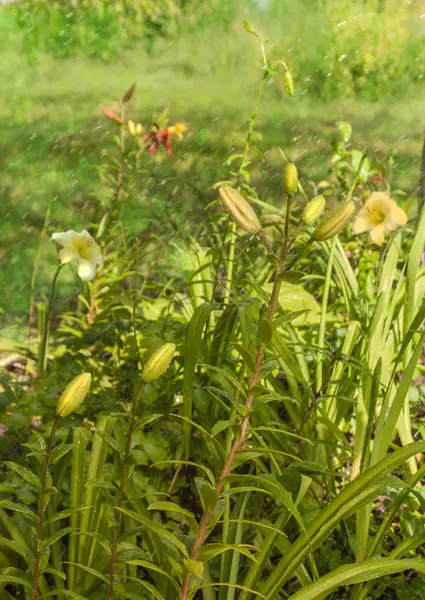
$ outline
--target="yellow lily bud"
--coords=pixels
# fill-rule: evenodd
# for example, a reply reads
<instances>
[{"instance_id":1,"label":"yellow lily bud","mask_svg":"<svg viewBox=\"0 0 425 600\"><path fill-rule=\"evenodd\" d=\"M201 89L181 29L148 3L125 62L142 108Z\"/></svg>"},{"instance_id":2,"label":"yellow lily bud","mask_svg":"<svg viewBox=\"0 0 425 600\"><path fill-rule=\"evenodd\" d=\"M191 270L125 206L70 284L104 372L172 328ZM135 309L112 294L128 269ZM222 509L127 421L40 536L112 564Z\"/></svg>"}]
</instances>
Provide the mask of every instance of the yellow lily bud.
<instances>
[{"instance_id":1,"label":"yellow lily bud","mask_svg":"<svg viewBox=\"0 0 425 600\"><path fill-rule=\"evenodd\" d=\"M291 74L288 70L285 72L284 79L284 83L286 91L287 92L289 96L293 97L294 93L294 88L293 79Z\"/></svg>"},{"instance_id":2,"label":"yellow lily bud","mask_svg":"<svg viewBox=\"0 0 425 600\"><path fill-rule=\"evenodd\" d=\"M318 195L307 204L304 209L303 213L303 217L305 224L309 225L316 221L323 213L326 207L326 198L322 195Z\"/></svg>"},{"instance_id":3,"label":"yellow lily bud","mask_svg":"<svg viewBox=\"0 0 425 600\"><path fill-rule=\"evenodd\" d=\"M168 368L174 355L176 348L175 344L170 343L166 343L159 348L147 361L143 369L141 377L145 383L150 383L160 377Z\"/></svg>"},{"instance_id":4,"label":"yellow lily bud","mask_svg":"<svg viewBox=\"0 0 425 600\"><path fill-rule=\"evenodd\" d=\"M313 233L312 238L316 241L324 241L333 237L341 231L352 218L356 209L355 203L351 200L340 207L319 225L318 225Z\"/></svg>"},{"instance_id":5,"label":"yellow lily bud","mask_svg":"<svg viewBox=\"0 0 425 600\"><path fill-rule=\"evenodd\" d=\"M255 212L247 201L243 198L241 194L229 185L225 184L219 188L219 193L224 207L234 222L243 230L250 234L255 235L261 231L262 227Z\"/></svg>"},{"instance_id":6,"label":"yellow lily bud","mask_svg":"<svg viewBox=\"0 0 425 600\"><path fill-rule=\"evenodd\" d=\"M285 166L284 170L283 179L283 185L285 190L288 195L293 195L298 187L298 172L296 167L294 163L288 162Z\"/></svg>"},{"instance_id":7,"label":"yellow lily bud","mask_svg":"<svg viewBox=\"0 0 425 600\"><path fill-rule=\"evenodd\" d=\"M91 384L92 378L90 373L83 373L74 378L68 385L62 393L59 399L56 410L56 414L62 417L70 415L75 410L79 407L84 400L89 390Z\"/></svg>"},{"instance_id":8,"label":"yellow lily bud","mask_svg":"<svg viewBox=\"0 0 425 600\"><path fill-rule=\"evenodd\" d=\"M129 120L127 126L128 124L128 129L131 135L135 136L136 134L136 126L133 120Z\"/></svg>"}]
</instances>

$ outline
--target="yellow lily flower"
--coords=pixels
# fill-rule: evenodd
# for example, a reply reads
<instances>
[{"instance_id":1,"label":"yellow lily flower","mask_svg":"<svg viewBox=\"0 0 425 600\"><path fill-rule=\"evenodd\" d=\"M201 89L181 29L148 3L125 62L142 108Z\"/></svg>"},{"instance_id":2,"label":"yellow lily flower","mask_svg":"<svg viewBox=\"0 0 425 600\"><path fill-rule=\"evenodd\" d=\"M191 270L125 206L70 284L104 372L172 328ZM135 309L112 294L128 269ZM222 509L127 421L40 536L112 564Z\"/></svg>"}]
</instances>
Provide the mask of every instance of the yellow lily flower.
<instances>
[{"instance_id":1,"label":"yellow lily flower","mask_svg":"<svg viewBox=\"0 0 425 600\"><path fill-rule=\"evenodd\" d=\"M358 234L369 231L373 242L377 244L383 244L386 232L391 232L406 224L407 220L407 215L385 192L373 192L369 199L364 204L354 219L352 230L354 234Z\"/></svg>"},{"instance_id":2,"label":"yellow lily flower","mask_svg":"<svg viewBox=\"0 0 425 600\"><path fill-rule=\"evenodd\" d=\"M170 135L174 135L173 134L177 135L177 136L180 141L183 138L183 134L188 128L186 124L182 123L177 123L176 125L168 127L168 131Z\"/></svg>"},{"instance_id":3,"label":"yellow lily flower","mask_svg":"<svg viewBox=\"0 0 425 600\"><path fill-rule=\"evenodd\" d=\"M51 239L63 247L59 254L59 259L63 264L72 261L78 262L78 273L82 280L87 281L93 280L95 275L97 266L103 266L103 261L101 249L89 233L85 230L79 233L72 230L66 232L54 233Z\"/></svg>"}]
</instances>

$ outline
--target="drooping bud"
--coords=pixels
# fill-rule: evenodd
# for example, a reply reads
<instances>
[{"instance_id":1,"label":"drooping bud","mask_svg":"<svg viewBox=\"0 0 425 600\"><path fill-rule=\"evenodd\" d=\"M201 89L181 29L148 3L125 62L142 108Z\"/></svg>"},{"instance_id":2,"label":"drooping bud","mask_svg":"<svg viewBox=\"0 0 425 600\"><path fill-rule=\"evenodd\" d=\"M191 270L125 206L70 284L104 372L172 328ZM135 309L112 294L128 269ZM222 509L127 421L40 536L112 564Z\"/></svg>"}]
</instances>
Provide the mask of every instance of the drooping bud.
<instances>
[{"instance_id":1,"label":"drooping bud","mask_svg":"<svg viewBox=\"0 0 425 600\"><path fill-rule=\"evenodd\" d=\"M132 97L135 90L136 84L132 84L125 93L122 98L122 103L125 103L129 101Z\"/></svg>"},{"instance_id":2,"label":"drooping bud","mask_svg":"<svg viewBox=\"0 0 425 600\"><path fill-rule=\"evenodd\" d=\"M143 382L150 383L160 377L168 368L174 355L176 348L175 344L170 343L166 343L159 348L147 361L144 367L141 375Z\"/></svg>"},{"instance_id":3,"label":"drooping bud","mask_svg":"<svg viewBox=\"0 0 425 600\"><path fill-rule=\"evenodd\" d=\"M285 191L289 195L293 195L298 187L298 172L296 167L294 163L288 162L285 166L284 170L283 179L283 183Z\"/></svg>"},{"instance_id":4,"label":"drooping bud","mask_svg":"<svg viewBox=\"0 0 425 600\"><path fill-rule=\"evenodd\" d=\"M68 385L62 393L57 404L56 414L62 417L70 415L75 410L79 407L84 400L89 390L91 384L92 378L90 373L83 373L74 378Z\"/></svg>"},{"instance_id":5,"label":"drooping bud","mask_svg":"<svg viewBox=\"0 0 425 600\"><path fill-rule=\"evenodd\" d=\"M294 93L294 88L293 79L291 74L290 71L286 70L285 72L284 79L284 83L286 91L287 92L289 96L293 97Z\"/></svg>"},{"instance_id":6,"label":"drooping bud","mask_svg":"<svg viewBox=\"0 0 425 600\"><path fill-rule=\"evenodd\" d=\"M256 235L261 231L262 227L255 212L247 201L243 198L241 194L229 185L225 184L218 188L222 203L227 212L234 222L244 231L252 235Z\"/></svg>"},{"instance_id":7,"label":"drooping bud","mask_svg":"<svg viewBox=\"0 0 425 600\"><path fill-rule=\"evenodd\" d=\"M120 125L124 124L122 118L112 111L103 107L101 107L101 109L104 115L109 119L113 121L114 121Z\"/></svg>"},{"instance_id":8,"label":"drooping bud","mask_svg":"<svg viewBox=\"0 0 425 600\"><path fill-rule=\"evenodd\" d=\"M317 227L313 233L312 238L316 241L324 241L333 237L341 231L352 218L356 209L355 203L351 200L340 207L320 224Z\"/></svg>"},{"instance_id":9,"label":"drooping bud","mask_svg":"<svg viewBox=\"0 0 425 600\"><path fill-rule=\"evenodd\" d=\"M322 195L318 195L307 204L304 209L303 214L303 219L306 224L309 225L315 222L323 213L326 207L326 198Z\"/></svg>"}]
</instances>

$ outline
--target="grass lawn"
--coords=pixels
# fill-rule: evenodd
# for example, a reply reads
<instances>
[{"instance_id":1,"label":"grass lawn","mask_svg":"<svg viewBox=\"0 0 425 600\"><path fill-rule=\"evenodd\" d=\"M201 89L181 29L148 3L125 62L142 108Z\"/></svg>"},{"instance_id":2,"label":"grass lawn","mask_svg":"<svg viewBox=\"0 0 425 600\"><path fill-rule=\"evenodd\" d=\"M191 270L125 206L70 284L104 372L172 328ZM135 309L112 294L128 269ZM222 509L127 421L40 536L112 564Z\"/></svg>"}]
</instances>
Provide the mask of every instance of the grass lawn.
<instances>
[{"instance_id":1,"label":"grass lawn","mask_svg":"<svg viewBox=\"0 0 425 600\"><path fill-rule=\"evenodd\" d=\"M175 170L205 191L226 173L225 159L235 146L237 136L244 132L261 72L260 56L252 38L238 28L225 51L220 50L220 40L200 36L158 46L150 57L142 48L128 52L113 64L78 59L59 61L43 56L32 66L21 53L19 39L5 12L0 10L0 38L4 41L0 66L0 139L2 150L0 157L1 178L0 191L0 319L5 326L12 321L24 325L27 315L33 262L47 208L51 204L51 230L81 229L89 225L84 208L97 188L96 166L100 163L110 124L100 115L100 106L117 107L117 100L131 83L136 82L137 93L130 107L130 116L142 122L150 121L154 115L168 108L170 122L185 121L190 127L184 142L175 145L175 154L169 159L164 156L156 168L159 177ZM266 153L266 162L257 169L258 177L265 174L257 188L262 197L278 203L281 197L280 182L282 161L276 149L280 146L297 164L303 177L326 177L331 153L330 140L335 133L335 122L343 118L353 124L355 145L381 157L392 151L396 153L395 184L413 195L418 185L419 161L425 119L423 112L425 89L412 86L401 99L386 97L374 102L354 98L325 101L305 91L302 77L298 77L296 98L288 99L280 80L268 87L257 120L264 139L259 145ZM42 244L37 298L46 297L48 280L55 263L55 248L46 239ZM148 200L141 197L125 213L125 222L136 231L150 218ZM195 196L166 202L167 209L192 214ZM244 64L232 59L235 48L246 57Z\"/></svg>"}]
</instances>

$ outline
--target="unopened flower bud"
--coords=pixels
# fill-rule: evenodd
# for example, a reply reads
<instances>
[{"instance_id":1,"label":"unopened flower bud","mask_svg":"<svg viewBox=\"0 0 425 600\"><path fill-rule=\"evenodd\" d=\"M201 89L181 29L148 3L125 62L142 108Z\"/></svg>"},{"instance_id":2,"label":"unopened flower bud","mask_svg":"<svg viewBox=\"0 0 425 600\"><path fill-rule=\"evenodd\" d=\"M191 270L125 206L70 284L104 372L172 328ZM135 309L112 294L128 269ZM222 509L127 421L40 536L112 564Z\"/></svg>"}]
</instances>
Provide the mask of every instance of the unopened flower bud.
<instances>
[{"instance_id":1,"label":"unopened flower bud","mask_svg":"<svg viewBox=\"0 0 425 600\"><path fill-rule=\"evenodd\" d=\"M293 97L294 93L294 88L293 79L291 74L288 70L285 72L284 79L284 83L286 91L287 92L289 96Z\"/></svg>"},{"instance_id":2,"label":"unopened flower bud","mask_svg":"<svg viewBox=\"0 0 425 600\"><path fill-rule=\"evenodd\" d=\"M163 345L149 358L144 367L141 375L142 379L145 383L150 383L160 377L168 368L174 355L176 348L175 344L169 343Z\"/></svg>"},{"instance_id":3,"label":"unopened flower bud","mask_svg":"<svg viewBox=\"0 0 425 600\"><path fill-rule=\"evenodd\" d=\"M262 227L255 212L247 201L243 198L241 194L229 185L225 184L218 188L222 203L227 212L234 222L244 231L252 235L256 235L261 231Z\"/></svg>"},{"instance_id":4,"label":"unopened flower bud","mask_svg":"<svg viewBox=\"0 0 425 600\"><path fill-rule=\"evenodd\" d=\"M318 195L307 204L304 209L303 214L303 219L306 224L309 225L315 222L323 213L326 207L326 198L322 195Z\"/></svg>"},{"instance_id":5,"label":"unopened flower bud","mask_svg":"<svg viewBox=\"0 0 425 600\"><path fill-rule=\"evenodd\" d=\"M284 170L283 179L283 183L285 191L289 195L293 195L298 187L298 172L296 167L294 163L288 162L285 166Z\"/></svg>"},{"instance_id":6,"label":"unopened flower bud","mask_svg":"<svg viewBox=\"0 0 425 600\"><path fill-rule=\"evenodd\" d=\"M316 241L324 241L333 237L341 231L352 218L356 208L354 202L351 200L340 207L319 225L318 225L313 233L312 238Z\"/></svg>"},{"instance_id":7,"label":"unopened flower bud","mask_svg":"<svg viewBox=\"0 0 425 600\"><path fill-rule=\"evenodd\" d=\"M56 414L62 417L70 415L75 410L79 407L84 400L89 390L91 384L92 378L90 373L83 373L73 379L68 385L62 393L57 404Z\"/></svg>"}]
</instances>

